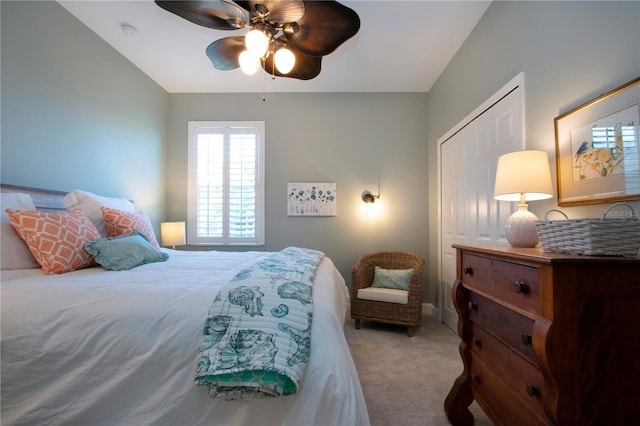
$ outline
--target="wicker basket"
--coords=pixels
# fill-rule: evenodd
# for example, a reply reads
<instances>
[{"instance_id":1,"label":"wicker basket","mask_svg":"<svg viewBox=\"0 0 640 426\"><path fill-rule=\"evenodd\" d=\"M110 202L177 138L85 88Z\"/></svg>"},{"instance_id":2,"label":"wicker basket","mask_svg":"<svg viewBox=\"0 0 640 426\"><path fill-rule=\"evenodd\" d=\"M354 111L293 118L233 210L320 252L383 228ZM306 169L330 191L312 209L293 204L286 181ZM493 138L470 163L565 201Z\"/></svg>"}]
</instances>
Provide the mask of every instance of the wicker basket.
<instances>
[{"instance_id":1,"label":"wicker basket","mask_svg":"<svg viewBox=\"0 0 640 426\"><path fill-rule=\"evenodd\" d=\"M578 219L570 220L562 211L554 209L548 211L543 220L536 221L536 229L544 252L550 252L572 254L634 257L639 256L640 244L640 221L636 212L630 205L623 203L617 203L610 206L599 219ZM625 218L606 218L613 208L618 206L625 206L631 210L631 214L625 214ZM548 215L552 212L557 212L563 215L568 220L549 220Z\"/></svg>"}]
</instances>

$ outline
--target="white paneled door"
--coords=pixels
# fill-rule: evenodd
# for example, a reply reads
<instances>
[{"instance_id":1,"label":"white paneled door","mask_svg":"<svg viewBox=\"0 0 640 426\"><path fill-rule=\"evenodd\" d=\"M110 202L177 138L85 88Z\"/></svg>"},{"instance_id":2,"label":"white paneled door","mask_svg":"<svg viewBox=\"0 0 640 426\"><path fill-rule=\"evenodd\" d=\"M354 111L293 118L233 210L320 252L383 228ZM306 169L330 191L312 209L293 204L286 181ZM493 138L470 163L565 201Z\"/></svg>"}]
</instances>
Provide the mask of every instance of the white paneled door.
<instances>
[{"instance_id":1,"label":"white paneled door","mask_svg":"<svg viewBox=\"0 0 640 426\"><path fill-rule=\"evenodd\" d=\"M507 244L503 226L515 207L515 203L497 201L492 198L497 160L500 155L524 149L524 98L523 75L522 73L491 98L439 140L440 238L439 262L440 303L443 322L453 329L457 330L457 315L451 299L452 285L456 277L455 251L451 244L474 244L478 245Z\"/></svg>"}]
</instances>

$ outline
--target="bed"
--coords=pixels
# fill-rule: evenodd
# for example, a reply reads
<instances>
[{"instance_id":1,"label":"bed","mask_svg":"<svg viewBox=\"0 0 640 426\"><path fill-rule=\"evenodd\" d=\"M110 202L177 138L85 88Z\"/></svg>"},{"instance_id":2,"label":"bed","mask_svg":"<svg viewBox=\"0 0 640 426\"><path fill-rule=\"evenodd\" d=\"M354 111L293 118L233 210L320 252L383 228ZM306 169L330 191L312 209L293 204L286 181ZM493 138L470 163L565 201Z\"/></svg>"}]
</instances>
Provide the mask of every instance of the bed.
<instances>
[{"instance_id":1,"label":"bed","mask_svg":"<svg viewBox=\"0 0 640 426\"><path fill-rule=\"evenodd\" d=\"M296 394L271 398L231 400L210 397L205 386L196 386L194 380L204 324L216 292L233 281L240 271L271 254L264 252L179 251L161 248L168 257L165 261L148 263L123 271L114 271L95 266L58 274L45 274L41 268L3 270L1 284L1 418L2 425L148 425L369 425L369 419L360 383L343 331L349 296L344 280L329 257L322 256L313 280L313 320L311 324L311 349ZM31 192L37 208L60 210L63 193L2 185L2 192Z\"/></svg>"}]
</instances>

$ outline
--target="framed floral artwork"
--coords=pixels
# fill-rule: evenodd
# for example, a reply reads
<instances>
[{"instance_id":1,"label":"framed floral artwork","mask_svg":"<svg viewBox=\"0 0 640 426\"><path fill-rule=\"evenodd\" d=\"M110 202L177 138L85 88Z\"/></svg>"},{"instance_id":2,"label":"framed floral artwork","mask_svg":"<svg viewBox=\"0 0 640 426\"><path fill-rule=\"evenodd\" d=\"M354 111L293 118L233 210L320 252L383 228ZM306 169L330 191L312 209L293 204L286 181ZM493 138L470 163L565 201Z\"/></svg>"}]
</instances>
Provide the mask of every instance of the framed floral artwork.
<instances>
[{"instance_id":1,"label":"framed floral artwork","mask_svg":"<svg viewBox=\"0 0 640 426\"><path fill-rule=\"evenodd\" d=\"M337 200L336 183L287 183L287 208L288 216L335 216L336 212Z\"/></svg>"},{"instance_id":2,"label":"framed floral artwork","mask_svg":"<svg viewBox=\"0 0 640 426\"><path fill-rule=\"evenodd\" d=\"M640 199L640 106L640 77L571 110L554 119L555 130L558 204L564 206L605 203Z\"/></svg>"}]
</instances>

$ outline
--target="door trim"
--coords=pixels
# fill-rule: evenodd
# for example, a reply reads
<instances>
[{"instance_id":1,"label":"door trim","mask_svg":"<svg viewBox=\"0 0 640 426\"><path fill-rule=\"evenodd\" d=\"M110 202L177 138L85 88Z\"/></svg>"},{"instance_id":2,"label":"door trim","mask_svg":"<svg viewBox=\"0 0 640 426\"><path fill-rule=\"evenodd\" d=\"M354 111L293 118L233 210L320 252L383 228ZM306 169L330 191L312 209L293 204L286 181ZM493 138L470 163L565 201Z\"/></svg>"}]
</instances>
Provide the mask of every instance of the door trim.
<instances>
[{"instance_id":1,"label":"door trim","mask_svg":"<svg viewBox=\"0 0 640 426\"><path fill-rule=\"evenodd\" d=\"M437 248L438 270L438 291L439 321L444 323L445 307L445 302L444 293L446 290L446 284L443 280L442 261L442 199L441 154L442 144L444 143L469 124L514 90L520 87L522 95L521 100L522 138L523 144L522 149L525 149L525 131L526 127L525 122L525 73L522 71L479 106L437 140L437 196L438 200L437 207Z\"/></svg>"}]
</instances>

